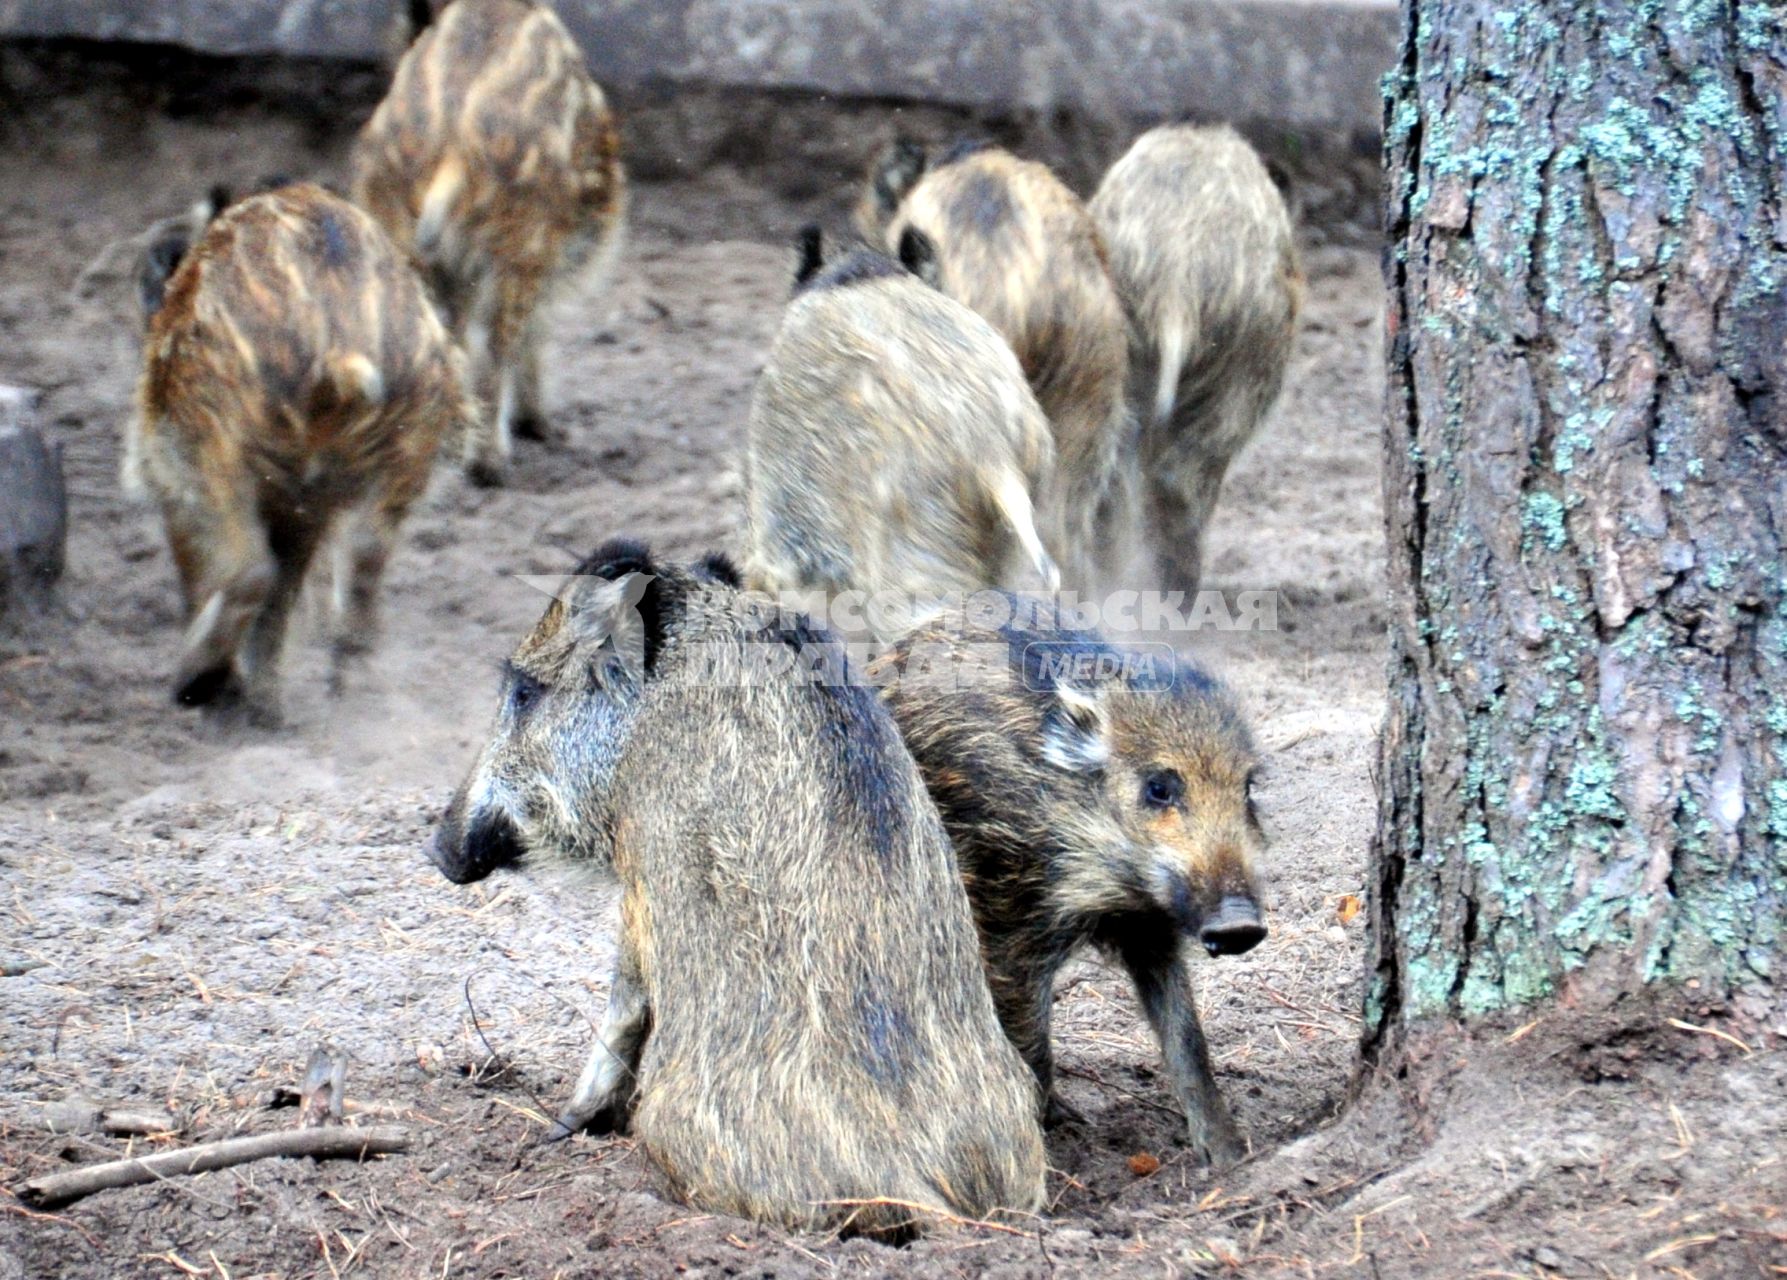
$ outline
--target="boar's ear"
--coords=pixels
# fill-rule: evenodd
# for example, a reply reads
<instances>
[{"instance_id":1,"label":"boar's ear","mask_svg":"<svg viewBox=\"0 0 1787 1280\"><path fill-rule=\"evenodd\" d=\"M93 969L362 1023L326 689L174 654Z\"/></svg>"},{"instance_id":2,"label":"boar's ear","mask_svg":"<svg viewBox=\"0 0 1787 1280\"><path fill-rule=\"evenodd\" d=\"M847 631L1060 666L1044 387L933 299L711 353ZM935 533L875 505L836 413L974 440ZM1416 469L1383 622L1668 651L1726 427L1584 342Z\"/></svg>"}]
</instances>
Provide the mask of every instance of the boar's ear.
<instances>
[{"instance_id":1,"label":"boar's ear","mask_svg":"<svg viewBox=\"0 0 1787 1280\"><path fill-rule=\"evenodd\" d=\"M139 298L145 316L150 316L160 309L164 298L166 284L190 248L188 234L182 229L170 229L151 242L141 263L138 275Z\"/></svg>"},{"instance_id":2,"label":"boar's ear","mask_svg":"<svg viewBox=\"0 0 1787 1280\"><path fill-rule=\"evenodd\" d=\"M625 660L644 673L653 670L667 624L666 591L646 543L628 538L614 538L601 545L575 568L574 587L567 600L570 623L581 639L599 644L610 641Z\"/></svg>"},{"instance_id":3,"label":"boar's ear","mask_svg":"<svg viewBox=\"0 0 1787 1280\"><path fill-rule=\"evenodd\" d=\"M1052 704L1046 712L1042 727L1042 756L1051 764L1068 772L1095 773L1103 769L1110 757L1109 727L1101 691L1081 689L1064 681L1055 683Z\"/></svg>"},{"instance_id":4,"label":"boar's ear","mask_svg":"<svg viewBox=\"0 0 1787 1280\"><path fill-rule=\"evenodd\" d=\"M986 137L975 135L969 135L956 138L938 158L934 167L939 168L953 164L984 151L993 149L993 142Z\"/></svg>"},{"instance_id":5,"label":"boar's ear","mask_svg":"<svg viewBox=\"0 0 1787 1280\"><path fill-rule=\"evenodd\" d=\"M648 544L634 538L614 537L603 543L579 562L573 573L580 577L597 577L613 581L632 573L655 573L656 569Z\"/></svg>"},{"instance_id":6,"label":"boar's ear","mask_svg":"<svg viewBox=\"0 0 1787 1280\"><path fill-rule=\"evenodd\" d=\"M897 248L898 259L907 270L928 285L937 288L939 279L936 245L929 235L915 227L907 226L901 233Z\"/></svg>"},{"instance_id":7,"label":"boar's ear","mask_svg":"<svg viewBox=\"0 0 1787 1280\"><path fill-rule=\"evenodd\" d=\"M734 588L743 588L742 576L733 561L722 552L707 552L695 564L696 573L709 579Z\"/></svg>"},{"instance_id":8,"label":"boar's ear","mask_svg":"<svg viewBox=\"0 0 1787 1280\"><path fill-rule=\"evenodd\" d=\"M1275 157L1265 157L1263 163L1269 178L1282 197L1289 198L1292 193L1294 184L1289 168Z\"/></svg>"},{"instance_id":9,"label":"boar's ear","mask_svg":"<svg viewBox=\"0 0 1787 1280\"><path fill-rule=\"evenodd\" d=\"M910 138L899 138L877 158L872 178L872 190L878 209L890 217L905 196L923 175L928 160L922 144Z\"/></svg>"},{"instance_id":10,"label":"boar's ear","mask_svg":"<svg viewBox=\"0 0 1787 1280\"><path fill-rule=\"evenodd\" d=\"M798 233L796 241L797 259L795 274L796 291L809 282L823 268L823 235L821 227L816 223L803 226Z\"/></svg>"},{"instance_id":11,"label":"boar's ear","mask_svg":"<svg viewBox=\"0 0 1787 1280\"><path fill-rule=\"evenodd\" d=\"M580 642L596 646L604 663L616 660L640 679L654 670L668 622L668 595L662 577L635 571L623 571L619 577L594 576L578 579L565 601L568 626Z\"/></svg>"}]
</instances>

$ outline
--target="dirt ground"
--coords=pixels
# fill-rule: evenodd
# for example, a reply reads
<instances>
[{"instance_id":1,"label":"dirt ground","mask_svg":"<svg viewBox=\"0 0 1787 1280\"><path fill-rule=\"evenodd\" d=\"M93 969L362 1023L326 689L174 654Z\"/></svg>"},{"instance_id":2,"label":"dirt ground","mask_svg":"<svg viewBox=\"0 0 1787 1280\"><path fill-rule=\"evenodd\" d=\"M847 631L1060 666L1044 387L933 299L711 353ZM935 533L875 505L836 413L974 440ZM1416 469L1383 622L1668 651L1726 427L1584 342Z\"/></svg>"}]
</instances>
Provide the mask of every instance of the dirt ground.
<instances>
[{"instance_id":1,"label":"dirt ground","mask_svg":"<svg viewBox=\"0 0 1787 1280\"><path fill-rule=\"evenodd\" d=\"M638 186L624 265L609 292L567 299L549 360L548 403L563 443L521 446L509 488L478 492L444 468L387 581L383 645L347 698L328 699L314 621L301 621L287 660L285 730L227 730L168 705L166 686L180 632L172 571L154 515L120 496L115 473L134 350L123 296L96 307L73 298L72 281L107 243L186 203L212 179L340 173L344 134L247 106L197 117L142 112L98 93L60 103L51 121L0 147L0 380L43 387L47 427L65 446L72 510L66 613L0 654L0 1185L119 1153L290 1126L295 1113L266 1106L324 1041L346 1053L348 1096L409 1129L410 1151L364 1164L275 1161L95 1196L47 1216L0 1197L0 1280L44 1276L951 1276L1787 1274L1785 1057L1670 1028L1609 1046L1565 1017L1468 1045L1439 1032L1412 1047L1430 1094L1377 1081L1344 1116L1360 1032L1363 916L1348 919L1347 895L1361 895L1375 806L1369 769L1381 706L1380 281L1370 253L1312 247L1310 300L1284 399L1226 491L1209 565L1215 586L1279 591L1277 632L1197 636L1191 646L1238 689L1270 758L1260 803L1271 842L1270 940L1251 955L1201 966L1198 992L1223 1084L1257 1155L1217 1176L1188 1163L1154 1046L1120 974L1088 961L1064 977L1055 1030L1066 1095L1086 1121L1051 1133L1048 1216L1015 1228L946 1230L905 1248L788 1234L693 1212L659 1196L645 1157L624 1137L533 1145L577 1073L604 1002L611 904L587 891L510 875L455 889L422 860L421 845L493 713L497 664L543 603L516 575L554 573L607 534L632 532L672 555L737 544L738 456L749 391L787 295L790 229L842 205L846 175L799 198L728 167ZM50 1105L74 1100L165 1108L180 1132L146 1139L47 1131Z\"/></svg>"}]
</instances>

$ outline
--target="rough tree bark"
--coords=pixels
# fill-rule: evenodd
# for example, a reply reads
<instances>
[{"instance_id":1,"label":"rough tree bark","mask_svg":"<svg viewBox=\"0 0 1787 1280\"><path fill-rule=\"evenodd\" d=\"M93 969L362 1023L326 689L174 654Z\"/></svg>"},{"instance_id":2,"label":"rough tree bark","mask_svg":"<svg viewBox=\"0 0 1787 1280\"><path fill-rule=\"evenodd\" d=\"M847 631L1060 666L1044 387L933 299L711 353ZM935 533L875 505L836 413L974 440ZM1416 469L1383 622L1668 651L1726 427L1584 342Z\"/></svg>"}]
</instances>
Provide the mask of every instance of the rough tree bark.
<instances>
[{"instance_id":1,"label":"rough tree bark","mask_svg":"<svg viewBox=\"0 0 1787 1280\"><path fill-rule=\"evenodd\" d=\"M1375 931L1367 1011L1374 1041L1420 1019L1472 1017L1551 996L1602 1005L1651 983L1697 983L1702 994L1764 1017L1787 989L1787 553L1787 10L1776 0L1405 0L1401 61L1386 81L1390 342L1386 470L1392 599L1390 706L1381 753L1381 833L1374 863Z\"/></svg>"},{"instance_id":2,"label":"rough tree bark","mask_svg":"<svg viewBox=\"0 0 1787 1280\"><path fill-rule=\"evenodd\" d=\"M34 422L37 393L26 388L0 385L0 625L11 624L40 612L64 569L67 526L67 505L60 446L48 445Z\"/></svg>"}]
</instances>

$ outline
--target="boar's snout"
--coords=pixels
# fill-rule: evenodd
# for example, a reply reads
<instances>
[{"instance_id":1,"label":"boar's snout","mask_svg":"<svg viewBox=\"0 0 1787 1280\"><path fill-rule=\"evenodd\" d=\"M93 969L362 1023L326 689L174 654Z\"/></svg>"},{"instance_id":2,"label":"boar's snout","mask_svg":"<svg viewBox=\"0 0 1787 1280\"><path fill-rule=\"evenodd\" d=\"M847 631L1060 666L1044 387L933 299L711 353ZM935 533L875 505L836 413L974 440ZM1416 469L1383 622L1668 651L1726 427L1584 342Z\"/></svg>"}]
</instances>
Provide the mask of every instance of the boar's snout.
<instances>
[{"instance_id":1,"label":"boar's snout","mask_svg":"<svg viewBox=\"0 0 1787 1280\"><path fill-rule=\"evenodd\" d=\"M1211 956L1239 955L1251 950L1266 938L1268 930L1262 922L1258 904L1250 897L1230 894L1224 897L1215 913L1205 920L1199 931L1199 940Z\"/></svg>"},{"instance_id":2,"label":"boar's snout","mask_svg":"<svg viewBox=\"0 0 1787 1280\"><path fill-rule=\"evenodd\" d=\"M497 868L518 861L522 851L519 834L512 822L502 814L478 814L466 825L457 802L448 812L426 846L426 855L450 882L462 885L483 879Z\"/></svg>"}]
</instances>

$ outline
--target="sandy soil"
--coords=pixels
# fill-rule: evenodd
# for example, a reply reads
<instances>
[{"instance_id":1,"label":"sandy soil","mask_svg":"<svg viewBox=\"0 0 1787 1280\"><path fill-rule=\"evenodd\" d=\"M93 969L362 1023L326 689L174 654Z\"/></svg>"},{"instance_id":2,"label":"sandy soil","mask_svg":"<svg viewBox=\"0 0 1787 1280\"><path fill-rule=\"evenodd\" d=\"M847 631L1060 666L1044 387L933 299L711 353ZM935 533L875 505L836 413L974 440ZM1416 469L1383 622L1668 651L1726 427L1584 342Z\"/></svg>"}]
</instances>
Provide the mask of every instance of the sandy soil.
<instances>
[{"instance_id":1,"label":"sandy soil","mask_svg":"<svg viewBox=\"0 0 1787 1280\"><path fill-rule=\"evenodd\" d=\"M1361 893L1374 810L1369 768L1381 706L1382 562L1378 482L1379 282L1371 256L1332 248L1310 254L1311 300L1281 408L1234 474L1214 537L1214 585L1280 591L1278 632L1197 638L1194 647L1238 689L1271 756L1261 807L1271 840L1271 940L1250 956L1201 966L1199 995L1226 1092L1261 1157L1219 1177L1190 1165L1152 1043L1120 974L1088 962L1064 977L1056 1024L1065 1095L1087 1121L1051 1134L1050 1215L1018 1231L950 1230L905 1249L778 1233L660 1199L649 1164L625 1138L532 1145L577 1072L604 1001L610 903L586 892L508 875L458 890L425 865L419 847L492 713L497 663L538 612L542 598L514 576L555 572L604 535L629 531L674 554L734 545L739 529L737 458L749 391L785 299L789 258L779 236L808 212L732 170L640 188L621 276L608 294L568 299L549 363L549 400L563 443L521 446L511 488L480 493L443 471L389 576L384 644L347 698L329 701L314 627L301 622L287 660L287 729L271 734L224 729L168 705L164 683L179 640L174 582L156 519L119 496L114 473L132 362L128 323L72 299L70 282L108 241L182 205L214 178L339 172L341 137L253 109L193 120L121 111L109 99L67 105L58 125L0 150L0 380L44 387L48 428L66 447L73 520L65 617L0 653L0 1100L0 1183L131 1150L290 1126L294 1113L265 1106L323 1041L347 1054L349 1098L395 1111L414 1137L409 1153L363 1165L278 1161L96 1196L49 1217L0 1200L0 1280L21 1276L1063 1275L1301 1274L1380 1267L1387 1274L1591 1274L1679 1238L1714 1233L1658 1263L1729 1262L1694 1275L1749 1274L1781 1253L1780 1170L1731 1101L1781 1099L1782 1061L1694 1040L1708 1073L1692 1091L1673 1083L1683 1047L1627 1055L1624 1081L1646 1097L1643 1170L1609 1131L1607 1103L1585 1079L1571 1033L1527 1072L1536 1096L1513 1112L1507 1091L1473 1091L1470 1072L1440 1070L1463 1127L1421 1132L1428 1102L1379 1086L1336 1127L1358 1046L1363 917L1346 921L1345 898ZM178 1118L178 1139L47 1133L45 1105L70 1100L157 1105ZM1729 1157L1696 1173L1694 1145Z\"/></svg>"}]
</instances>

